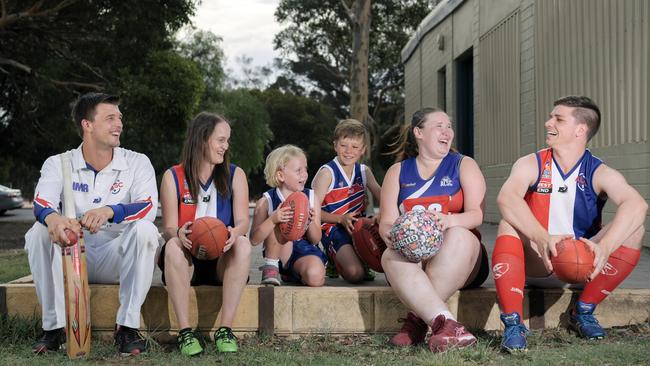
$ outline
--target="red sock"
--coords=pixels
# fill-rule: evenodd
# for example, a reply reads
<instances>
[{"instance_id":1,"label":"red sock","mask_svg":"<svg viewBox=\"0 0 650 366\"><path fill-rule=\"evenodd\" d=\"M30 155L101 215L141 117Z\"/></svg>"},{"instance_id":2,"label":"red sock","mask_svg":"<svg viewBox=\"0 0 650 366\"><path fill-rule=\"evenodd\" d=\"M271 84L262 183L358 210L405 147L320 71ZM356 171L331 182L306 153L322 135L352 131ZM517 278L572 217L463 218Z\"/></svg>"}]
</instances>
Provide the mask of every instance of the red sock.
<instances>
[{"instance_id":1,"label":"red sock","mask_svg":"<svg viewBox=\"0 0 650 366\"><path fill-rule=\"evenodd\" d=\"M579 298L579 301L592 304L598 304L608 296L632 271L639 261L640 257L640 250L621 246L610 255L606 264L602 271L591 281L585 287Z\"/></svg>"},{"instance_id":2,"label":"red sock","mask_svg":"<svg viewBox=\"0 0 650 366\"><path fill-rule=\"evenodd\" d=\"M525 263L523 245L522 241L514 236L506 235L502 235L497 237L492 257L492 269L496 287L500 308L503 313L509 313L516 312L523 318L523 299L524 295L523 290L525 282Z\"/></svg>"}]
</instances>

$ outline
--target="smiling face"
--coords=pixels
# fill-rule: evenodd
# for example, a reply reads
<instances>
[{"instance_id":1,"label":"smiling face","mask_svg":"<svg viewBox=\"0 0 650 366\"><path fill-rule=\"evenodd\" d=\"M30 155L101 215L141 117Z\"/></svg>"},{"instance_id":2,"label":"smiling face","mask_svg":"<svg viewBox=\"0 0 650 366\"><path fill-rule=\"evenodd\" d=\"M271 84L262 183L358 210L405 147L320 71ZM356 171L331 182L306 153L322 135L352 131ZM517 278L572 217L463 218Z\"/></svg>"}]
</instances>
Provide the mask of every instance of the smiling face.
<instances>
[{"instance_id":1,"label":"smiling face","mask_svg":"<svg viewBox=\"0 0 650 366\"><path fill-rule=\"evenodd\" d=\"M291 157L285 166L277 171L278 180L284 188L293 192L304 190L308 176L307 167L307 161L304 155Z\"/></svg>"},{"instance_id":2,"label":"smiling face","mask_svg":"<svg viewBox=\"0 0 650 366\"><path fill-rule=\"evenodd\" d=\"M573 111L576 108L562 105L558 105L552 111L549 118L545 123L546 135L546 142L549 147L552 147L573 142L578 138L583 138L585 143L587 138L587 125L581 122L574 116Z\"/></svg>"},{"instance_id":3,"label":"smiling face","mask_svg":"<svg viewBox=\"0 0 650 366\"><path fill-rule=\"evenodd\" d=\"M86 119L82 120L82 125L84 132L84 140L87 138L92 140L88 142L99 147L112 148L120 146L120 136L123 128L122 115L117 104L101 103L95 107L95 115L92 121Z\"/></svg>"},{"instance_id":4,"label":"smiling face","mask_svg":"<svg viewBox=\"0 0 650 366\"><path fill-rule=\"evenodd\" d=\"M231 131L229 124L224 121L219 121L215 126L212 133L208 139L207 150L205 153L205 159L212 164L217 165L223 163L225 154L229 147L229 142Z\"/></svg>"},{"instance_id":5,"label":"smiling face","mask_svg":"<svg viewBox=\"0 0 650 366\"><path fill-rule=\"evenodd\" d=\"M439 111L427 114L425 119L419 126L412 129L418 145L419 154L425 154L434 158L442 158L448 154L452 145L454 134L449 116L443 112Z\"/></svg>"},{"instance_id":6,"label":"smiling face","mask_svg":"<svg viewBox=\"0 0 650 366\"><path fill-rule=\"evenodd\" d=\"M364 141L362 136L358 137L347 136L339 139L334 142L334 149L337 155L338 160L342 165L347 166L355 164L361 157L365 152L365 146Z\"/></svg>"}]
</instances>

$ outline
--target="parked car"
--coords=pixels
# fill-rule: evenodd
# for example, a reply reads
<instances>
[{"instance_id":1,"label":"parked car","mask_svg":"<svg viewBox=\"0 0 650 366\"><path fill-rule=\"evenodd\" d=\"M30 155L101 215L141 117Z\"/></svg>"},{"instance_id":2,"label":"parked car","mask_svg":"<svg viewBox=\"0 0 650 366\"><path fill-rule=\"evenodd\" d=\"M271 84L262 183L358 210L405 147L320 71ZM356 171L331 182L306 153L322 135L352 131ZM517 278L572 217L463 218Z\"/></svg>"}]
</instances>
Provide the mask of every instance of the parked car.
<instances>
[{"instance_id":1,"label":"parked car","mask_svg":"<svg viewBox=\"0 0 650 366\"><path fill-rule=\"evenodd\" d=\"M21 208L23 203L23 198L19 189L14 189L1 185L0 186L0 215L4 215L7 210Z\"/></svg>"}]
</instances>

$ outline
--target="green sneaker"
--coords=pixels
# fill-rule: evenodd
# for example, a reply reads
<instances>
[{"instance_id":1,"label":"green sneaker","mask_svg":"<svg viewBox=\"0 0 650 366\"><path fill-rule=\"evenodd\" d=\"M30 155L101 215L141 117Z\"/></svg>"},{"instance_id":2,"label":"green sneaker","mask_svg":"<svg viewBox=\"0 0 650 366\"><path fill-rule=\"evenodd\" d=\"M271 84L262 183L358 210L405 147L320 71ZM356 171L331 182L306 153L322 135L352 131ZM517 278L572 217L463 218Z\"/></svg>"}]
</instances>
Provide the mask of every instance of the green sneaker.
<instances>
[{"instance_id":1,"label":"green sneaker","mask_svg":"<svg viewBox=\"0 0 650 366\"><path fill-rule=\"evenodd\" d=\"M223 353L230 352L238 352L237 340L236 336L232 332L231 328L225 327L221 327L215 332L214 337L216 346L219 352Z\"/></svg>"},{"instance_id":2,"label":"green sneaker","mask_svg":"<svg viewBox=\"0 0 650 366\"><path fill-rule=\"evenodd\" d=\"M374 281L375 279L376 274L375 273L367 264L363 264L364 268L364 281Z\"/></svg>"},{"instance_id":3,"label":"green sneaker","mask_svg":"<svg viewBox=\"0 0 650 366\"><path fill-rule=\"evenodd\" d=\"M193 356L201 354L204 350L200 340L195 332L191 330L182 331L178 336L178 343L181 354L188 356Z\"/></svg>"}]
</instances>

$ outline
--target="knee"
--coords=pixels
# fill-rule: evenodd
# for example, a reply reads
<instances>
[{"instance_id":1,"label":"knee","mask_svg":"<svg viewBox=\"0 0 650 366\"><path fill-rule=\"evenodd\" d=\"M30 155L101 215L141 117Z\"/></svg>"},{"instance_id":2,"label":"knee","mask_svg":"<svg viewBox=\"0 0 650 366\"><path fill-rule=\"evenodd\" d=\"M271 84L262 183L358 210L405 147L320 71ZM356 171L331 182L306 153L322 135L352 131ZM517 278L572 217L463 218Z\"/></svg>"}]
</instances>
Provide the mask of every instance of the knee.
<instances>
[{"instance_id":1,"label":"knee","mask_svg":"<svg viewBox=\"0 0 650 366\"><path fill-rule=\"evenodd\" d=\"M313 287L319 287L324 285L325 279L325 270L324 266L310 266L305 272L302 276L303 282L307 285Z\"/></svg>"},{"instance_id":2,"label":"knee","mask_svg":"<svg viewBox=\"0 0 650 366\"><path fill-rule=\"evenodd\" d=\"M249 239L243 236L238 237L230 250L232 253L231 255L239 260L246 260L250 259L252 251L252 246Z\"/></svg>"},{"instance_id":3,"label":"knee","mask_svg":"<svg viewBox=\"0 0 650 366\"><path fill-rule=\"evenodd\" d=\"M165 245L164 255L164 259L166 264L176 264L180 263L185 262L185 250L178 238L171 238Z\"/></svg>"},{"instance_id":4,"label":"knee","mask_svg":"<svg viewBox=\"0 0 650 366\"><path fill-rule=\"evenodd\" d=\"M138 220L133 223L138 245L143 247L146 251L153 251L155 252L158 246L158 241L159 233L157 227L151 222L147 220Z\"/></svg>"},{"instance_id":5,"label":"knee","mask_svg":"<svg viewBox=\"0 0 650 366\"><path fill-rule=\"evenodd\" d=\"M363 280L364 276L364 270L362 266L358 266L354 265L356 266L349 266L346 268L342 269L342 274L343 278L349 282L354 283L360 282Z\"/></svg>"},{"instance_id":6,"label":"knee","mask_svg":"<svg viewBox=\"0 0 650 366\"><path fill-rule=\"evenodd\" d=\"M479 243L477 238L472 232L465 228L459 227L453 227L446 230L444 234L444 238L443 245L453 245L456 250L464 250L469 249L478 248Z\"/></svg>"}]
</instances>

